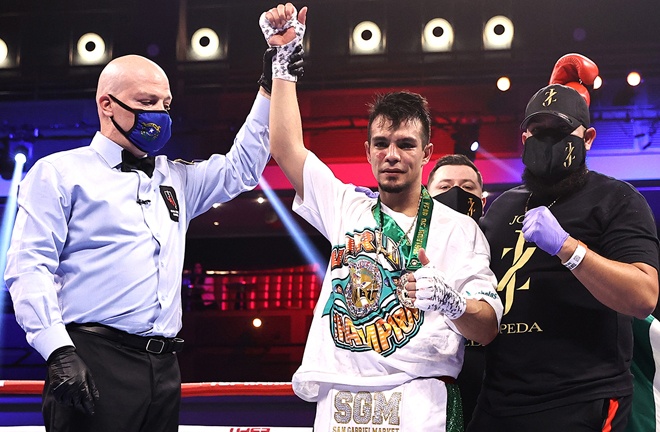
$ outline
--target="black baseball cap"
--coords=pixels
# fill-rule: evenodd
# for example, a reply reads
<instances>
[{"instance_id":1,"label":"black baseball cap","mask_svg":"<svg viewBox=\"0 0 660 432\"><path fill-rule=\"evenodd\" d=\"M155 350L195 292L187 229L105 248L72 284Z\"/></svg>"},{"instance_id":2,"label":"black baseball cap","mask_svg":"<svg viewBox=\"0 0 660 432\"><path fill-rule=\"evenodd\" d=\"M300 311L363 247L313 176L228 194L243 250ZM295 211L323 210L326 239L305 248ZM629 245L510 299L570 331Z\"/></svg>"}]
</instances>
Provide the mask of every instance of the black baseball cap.
<instances>
[{"instance_id":1,"label":"black baseball cap","mask_svg":"<svg viewBox=\"0 0 660 432\"><path fill-rule=\"evenodd\" d=\"M553 84L540 89L530 100L527 105L525 112L525 118L521 124L521 129L526 130L529 122L534 116L541 115L551 115L561 119L574 129L581 125L586 128L590 128L590 115L588 105L582 96L574 89L565 85Z\"/></svg>"}]
</instances>

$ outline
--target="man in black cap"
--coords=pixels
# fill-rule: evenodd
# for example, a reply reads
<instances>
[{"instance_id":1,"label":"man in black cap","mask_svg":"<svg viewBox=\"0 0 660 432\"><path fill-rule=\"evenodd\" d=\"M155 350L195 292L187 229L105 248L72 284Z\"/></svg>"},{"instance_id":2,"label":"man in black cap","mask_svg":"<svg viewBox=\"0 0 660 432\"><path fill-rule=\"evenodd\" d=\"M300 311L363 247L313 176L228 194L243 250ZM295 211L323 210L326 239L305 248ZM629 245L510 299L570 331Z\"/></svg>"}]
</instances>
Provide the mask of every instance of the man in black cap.
<instances>
[{"instance_id":1,"label":"man in black cap","mask_svg":"<svg viewBox=\"0 0 660 432\"><path fill-rule=\"evenodd\" d=\"M629 415L633 389L629 363L632 356L632 317L644 318L654 309L658 296L658 242L653 215L643 196L629 184L587 169L585 157L597 133L590 125L589 109L584 97L572 87L553 83L539 90L529 101L522 126L524 185L507 191L492 203L481 224L491 247L491 267L499 281L497 289L505 308L498 337L486 347L486 371L482 390L468 432L589 431L623 431Z\"/></svg>"}]
</instances>

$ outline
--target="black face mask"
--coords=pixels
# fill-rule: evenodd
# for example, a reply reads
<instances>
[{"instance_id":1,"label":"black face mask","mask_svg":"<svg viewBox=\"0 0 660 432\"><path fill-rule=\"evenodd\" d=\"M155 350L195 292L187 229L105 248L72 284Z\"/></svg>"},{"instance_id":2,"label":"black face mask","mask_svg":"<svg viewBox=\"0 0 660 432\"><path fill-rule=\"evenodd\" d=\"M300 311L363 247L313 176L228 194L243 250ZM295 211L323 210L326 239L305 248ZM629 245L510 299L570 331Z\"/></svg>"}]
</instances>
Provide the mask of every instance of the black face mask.
<instances>
[{"instance_id":1,"label":"black face mask","mask_svg":"<svg viewBox=\"0 0 660 432\"><path fill-rule=\"evenodd\" d=\"M523 155L523 163L535 176L552 181L558 181L579 170L581 166L585 163L586 152L584 139L573 135L567 135L560 133L555 133L549 130L542 133L528 137L524 144Z\"/></svg>"},{"instance_id":2,"label":"black face mask","mask_svg":"<svg viewBox=\"0 0 660 432\"><path fill-rule=\"evenodd\" d=\"M478 222L483 212L482 202L480 198L473 194L468 192L457 186L454 186L446 192L434 196L433 198L460 213L468 215Z\"/></svg>"}]
</instances>

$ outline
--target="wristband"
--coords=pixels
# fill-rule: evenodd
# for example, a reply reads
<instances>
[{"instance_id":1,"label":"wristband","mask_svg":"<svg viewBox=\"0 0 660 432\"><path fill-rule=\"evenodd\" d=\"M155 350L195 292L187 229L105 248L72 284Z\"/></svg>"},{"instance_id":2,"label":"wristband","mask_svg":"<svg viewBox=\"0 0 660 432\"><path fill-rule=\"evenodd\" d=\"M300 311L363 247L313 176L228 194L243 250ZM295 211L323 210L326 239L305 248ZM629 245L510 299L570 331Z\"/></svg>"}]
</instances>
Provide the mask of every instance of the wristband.
<instances>
[{"instance_id":1,"label":"wristband","mask_svg":"<svg viewBox=\"0 0 660 432\"><path fill-rule=\"evenodd\" d=\"M562 264L571 271L578 267L584 258L586 254L587 250L586 246L582 243L578 241L578 245L572 256L568 260Z\"/></svg>"}]
</instances>

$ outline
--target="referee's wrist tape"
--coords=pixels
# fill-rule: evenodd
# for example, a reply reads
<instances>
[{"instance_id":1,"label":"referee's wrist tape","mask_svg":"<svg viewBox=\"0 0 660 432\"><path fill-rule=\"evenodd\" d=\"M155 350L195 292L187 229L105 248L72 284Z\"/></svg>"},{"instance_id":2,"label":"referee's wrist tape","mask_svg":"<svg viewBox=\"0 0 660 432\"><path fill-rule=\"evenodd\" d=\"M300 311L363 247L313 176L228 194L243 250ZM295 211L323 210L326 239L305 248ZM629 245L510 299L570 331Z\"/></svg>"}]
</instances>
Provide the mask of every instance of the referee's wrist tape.
<instances>
[{"instance_id":1,"label":"referee's wrist tape","mask_svg":"<svg viewBox=\"0 0 660 432\"><path fill-rule=\"evenodd\" d=\"M585 256L587 251L587 247L582 242L578 241L578 245L576 249L572 255L567 261L562 263L565 267L572 271L580 265Z\"/></svg>"}]
</instances>

